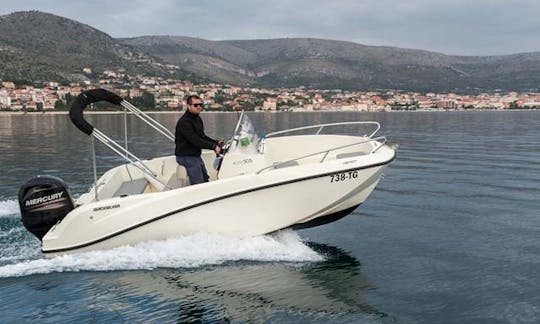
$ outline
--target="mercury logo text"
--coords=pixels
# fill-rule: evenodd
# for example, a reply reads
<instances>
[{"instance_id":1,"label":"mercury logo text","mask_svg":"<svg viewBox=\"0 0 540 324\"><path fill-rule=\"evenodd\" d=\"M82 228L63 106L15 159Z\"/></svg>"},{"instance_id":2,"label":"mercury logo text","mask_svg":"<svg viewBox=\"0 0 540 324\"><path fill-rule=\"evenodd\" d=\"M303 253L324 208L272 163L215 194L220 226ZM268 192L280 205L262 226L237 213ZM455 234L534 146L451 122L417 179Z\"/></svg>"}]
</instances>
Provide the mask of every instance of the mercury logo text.
<instances>
[{"instance_id":1,"label":"mercury logo text","mask_svg":"<svg viewBox=\"0 0 540 324\"><path fill-rule=\"evenodd\" d=\"M27 200L25 204L26 207L35 205L36 204L44 203L54 201L60 199L64 193L65 192L60 192L58 193L57 193L41 197L32 199L31 200Z\"/></svg>"}]
</instances>

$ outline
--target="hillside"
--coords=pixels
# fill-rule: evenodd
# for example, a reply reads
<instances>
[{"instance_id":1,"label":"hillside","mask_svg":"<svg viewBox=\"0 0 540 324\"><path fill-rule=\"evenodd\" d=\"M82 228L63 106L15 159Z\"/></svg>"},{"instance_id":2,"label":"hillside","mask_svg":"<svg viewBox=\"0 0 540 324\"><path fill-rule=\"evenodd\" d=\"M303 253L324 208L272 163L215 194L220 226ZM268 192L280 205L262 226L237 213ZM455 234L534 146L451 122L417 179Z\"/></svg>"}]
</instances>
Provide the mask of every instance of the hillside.
<instances>
[{"instance_id":1,"label":"hillside","mask_svg":"<svg viewBox=\"0 0 540 324\"><path fill-rule=\"evenodd\" d=\"M90 26L65 18L50 14L34 11L29 11L0 16L0 78L14 80L43 81L49 80L64 81L84 79L89 76L82 75L82 69L89 66L95 71L101 71L112 68L129 71L156 74L164 73L163 69L152 64L152 58L146 54L128 46L121 44L108 35Z\"/></svg>"},{"instance_id":2,"label":"hillside","mask_svg":"<svg viewBox=\"0 0 540 324\"><path fill-rule=\"evenodd\" d=\"M448 91L477 92L483 90L527 91L540 89L540 52L500 56L452 56L428 51L364 45L350 42L307 38L215 41L179 36L145 36L132 38L116 39L90 26L65 18L37 11L29 11L0 16L0 78L18 81L66 81L93 78L97 75L82 75L82 67L91 67L96 73L108 69L124 69L127 73L165 76L196 81L204 80L243 86L286 87L304 86L315 88L368 89L395 89L419 91ZM164 64L172 64L179 67L173 70L164 68Z\"/></svg>"},{"instance_id":3,"label":"hillside","mask_svg":"<svg viewBox=\"0 0 540 324\"><path fill-rule=\"evenodd\" d=\"M272 87L283 86L287 87L302 85L321 88L365 89L384 88L426 91L466 91L499 89L510 90L527 90L540 88L540 52L500 56L475 57L471 56L451 56L428 51L363 45L350 42L318 39L287 39L212 41L183 37L146 36L119 40L124 44L129 44L166 61L181 64L192 72L216 79L232 80L249 84Z\"/></svg>"}]
</instances>

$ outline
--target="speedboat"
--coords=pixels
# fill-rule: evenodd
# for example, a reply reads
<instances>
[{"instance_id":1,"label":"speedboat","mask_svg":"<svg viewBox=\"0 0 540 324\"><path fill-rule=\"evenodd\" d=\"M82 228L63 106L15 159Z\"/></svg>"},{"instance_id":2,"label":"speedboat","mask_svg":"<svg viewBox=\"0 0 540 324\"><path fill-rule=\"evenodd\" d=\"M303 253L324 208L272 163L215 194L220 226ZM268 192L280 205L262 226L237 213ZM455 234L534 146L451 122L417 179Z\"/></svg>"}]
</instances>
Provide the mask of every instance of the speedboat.
<instances>
[{"instance_id":1,"label":"speedboat","mask_svg":"<svg viewBox=\"0 0 540 324\"><path fill-rule=\"evenodd\" d=\"M191 186L185 169L176 163L175 156L158 157L142 161L127 149L127 129L125 147L110 138L85 120L83 112L87 106L102 100L123 107L126 114L130 112L174 142L174 135L164 126L119 96L105 89L94 89L82 92L70 106L70 117L75 126L91 138L95 182L87 192L74 199L62 179L50 176L38 176L31 179L19 189L19 199L22 221L26 228L42 241L42 252L48 256L112 248L152 240L162 240L177 236L203 232L242 237L267 234L287 228L302 229L330 223L349 214L366 200L377 184L385 168L395 157L396 153L383 136L375 136L381 126L376 122L349 122L315 125L278 131L259 136L246 113L242 112L230 140L226 143L221 156L216 157L214 151L203 150L202 156L210 177L209 182ZM126 163L110 169L98 178L96 171L95 140L102 143L125 159ZM368 131L361 135L343 135L336 131L358 127Z\"/></svg>"}]
</instances>

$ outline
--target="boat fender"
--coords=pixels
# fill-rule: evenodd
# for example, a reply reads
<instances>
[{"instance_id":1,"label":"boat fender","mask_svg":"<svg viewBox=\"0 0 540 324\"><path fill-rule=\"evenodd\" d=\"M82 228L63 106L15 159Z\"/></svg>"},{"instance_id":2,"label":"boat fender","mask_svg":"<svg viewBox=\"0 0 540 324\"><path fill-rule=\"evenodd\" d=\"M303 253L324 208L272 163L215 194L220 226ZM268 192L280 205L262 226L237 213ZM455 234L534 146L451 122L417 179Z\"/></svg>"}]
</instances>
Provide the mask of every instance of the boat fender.
<instances>
[{"instance_id":1,"label":"boat fender","mask_svg":"<svg viewBox=\"0 0 540 324\"><path fill-rule=\"evenodd\" d=\"M64 181L59 178L51 176L38 176L29 180L20 188L18 196L22 222L26 229L40 239L56 224L64 218L70 211L74 209L74 203L67 186Z\"/></svg>"}]
</instances>

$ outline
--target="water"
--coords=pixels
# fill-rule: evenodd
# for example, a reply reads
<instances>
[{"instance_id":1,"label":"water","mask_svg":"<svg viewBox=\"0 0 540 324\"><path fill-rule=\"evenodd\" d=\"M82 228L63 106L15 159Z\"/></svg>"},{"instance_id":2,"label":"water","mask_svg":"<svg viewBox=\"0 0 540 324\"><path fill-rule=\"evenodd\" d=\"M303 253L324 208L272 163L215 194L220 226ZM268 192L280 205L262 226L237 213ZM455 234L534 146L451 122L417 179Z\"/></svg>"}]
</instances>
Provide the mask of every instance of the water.
<instances>
[{"instance_id":1,"label":"water","mask_svg":"<svg viewBox=\"0 0 540 324\"><path fill-rule=\"evenodd\" d=\"M0 280L0 322L107 322L187 322L192 321L219 322L457 323L540 323L540 194L540 114L536 112L420 112L415 113L323 113L251 114L252 121L264 132L324 122L360 120L376 120L382 123L384 135L400 146L397 157L369 199L350 216L329 225L297 232L285 231L273 235L242 239L200 234L110 250L46 259L39 253L39 242L21 226L16 197L19 186L35 174L50 174L63 178L75 194L85 192L92 179L89 139L71 126L65 115L0 116ZM172 154L172 144L137 121L130 119L131 149L143 158ZM205 114L205 126L209 134L227 138L234 128L236 114ZM88 118L113 138L122 139L122 115L93 115ZM100 173L120 162L119 158L98 146ZM163 114L155 116L172 130L179 115Z\"/></svg>"}]
</instances>

